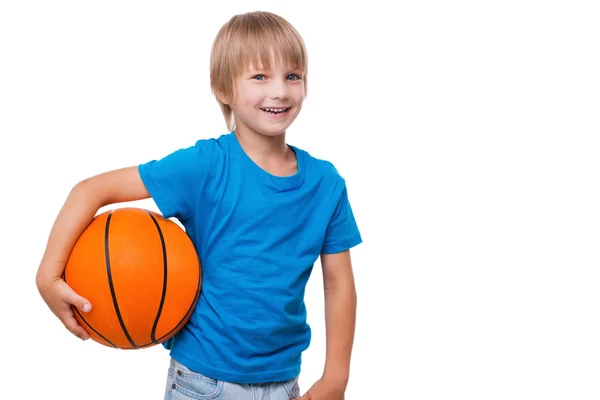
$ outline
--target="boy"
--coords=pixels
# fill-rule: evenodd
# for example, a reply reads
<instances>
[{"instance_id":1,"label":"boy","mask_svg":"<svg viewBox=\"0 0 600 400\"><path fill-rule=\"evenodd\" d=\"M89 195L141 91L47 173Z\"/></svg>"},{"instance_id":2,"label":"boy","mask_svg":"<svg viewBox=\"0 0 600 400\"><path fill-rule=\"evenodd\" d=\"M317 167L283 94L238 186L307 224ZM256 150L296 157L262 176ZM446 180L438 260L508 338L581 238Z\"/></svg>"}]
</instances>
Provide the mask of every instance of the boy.
<instances>
[{"instance_id":1,"label":"boy","mask_svg":"<svg viewBox=\"0 0 600 400\"><path fill-rule=\"evenodd\" d=\"M302 352L308 347L311 335L303 299L305 287L315 261L321 256L325 288L327 341L326 361L322 377L300 399L343 399L348 379L355 320L356 297L349 249L362 241L351 210L344 181L330 163L311 157L307 152L286 144L285 132L300 112L306 92L307 58L303 40L294 28L281 17L267 12L254 12L235 16L221 28L214 42L211 57L211 87L221 108L230 132L214 139L199 140L193 146L175 151L162 159L97 175L75 185L55 221L36 279L40 293L50 308L71 332L84 340L90 336L73 318L71 304L88 313L93 305L73 291L60 277L75 242L101 207L110 204L152 198L166 218L175 217L182 223L195 246L203 267L202 295L190 320L178 334L164 344L172 356L164 399L192 398L287 399L299 398L298 378Z\"/></svg>"}]
</instances>

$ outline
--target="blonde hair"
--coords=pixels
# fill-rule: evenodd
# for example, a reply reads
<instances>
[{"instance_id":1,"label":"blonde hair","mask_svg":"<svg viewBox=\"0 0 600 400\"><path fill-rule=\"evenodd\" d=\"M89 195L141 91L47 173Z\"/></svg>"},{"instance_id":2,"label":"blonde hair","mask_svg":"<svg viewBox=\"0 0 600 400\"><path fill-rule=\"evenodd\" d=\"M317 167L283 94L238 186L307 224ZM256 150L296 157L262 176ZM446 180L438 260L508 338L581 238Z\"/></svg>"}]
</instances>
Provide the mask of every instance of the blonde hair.
<instances>
[{"instance_id":1,"label":"blonde hair","mask_svg":"<svg viewBox=\"0 0 600 400\"><path fill-rule=\"evenodd\" d=\"M223 101L231 104L235 98L235 80L252 64L261 64L266 69L270 68L271 57L275 55L286 65L303 70L303 78L306 95L307 79L307 53L303 39L293 26L283 18L270 12L257 11L233 16L219 31L214 41L211 54L210 71L211 90L215 96L223 114L228 130L236 129L231 107Z\"/></svg>"}]
</instances>

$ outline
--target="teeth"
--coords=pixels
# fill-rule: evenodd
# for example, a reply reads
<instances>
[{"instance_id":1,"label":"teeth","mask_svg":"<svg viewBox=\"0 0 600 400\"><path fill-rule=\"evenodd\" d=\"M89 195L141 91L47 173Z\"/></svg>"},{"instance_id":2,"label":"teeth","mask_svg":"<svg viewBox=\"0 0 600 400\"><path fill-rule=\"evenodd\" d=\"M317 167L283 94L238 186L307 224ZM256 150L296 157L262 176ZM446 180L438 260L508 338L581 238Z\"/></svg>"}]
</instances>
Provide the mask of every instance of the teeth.
<instances>
[{"instance_id":1,"label":"teeth","mask_svg":"<svg viewBox=\"0 0 600 400\"><path fill-rule=\"evenodd\" d=\"M283 112L287 110L289 108L264 108L262 109L269 112L278 113Z\"/></svg>"}]
</instances>

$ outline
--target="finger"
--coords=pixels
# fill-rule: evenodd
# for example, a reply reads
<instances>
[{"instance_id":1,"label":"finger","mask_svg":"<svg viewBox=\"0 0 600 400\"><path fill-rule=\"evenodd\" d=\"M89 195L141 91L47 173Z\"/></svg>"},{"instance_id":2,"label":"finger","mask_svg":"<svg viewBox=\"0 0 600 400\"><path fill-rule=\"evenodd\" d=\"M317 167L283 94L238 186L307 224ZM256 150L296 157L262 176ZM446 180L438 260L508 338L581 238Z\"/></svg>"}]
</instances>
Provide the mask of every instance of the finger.
<instances>
[{"instance_id":1,"label":"finger","mask_svg":"<svg viewBox=\"0 0 600 400\"><path fill-rule=\"evenodd\" d=\"M80 311L87 312L91 311L92 306L90 302L86 299L78 294L71 288L65 283L65 287L67 291L66 301L71 304L78 308Z\"/></svg>"},{"instance_id":2,"label":"finger","mask_svg":"<svg viewBox=\"0 0 600 400\"><path fill-rule=\"evenodd\" d=\"M89 335L82 326L78 324L77 320L71 315L70 316L66 316L63 321L64 324L67 329L73 334L82 340L86 340L89 339Z\"/></svg>"}]
</instances>

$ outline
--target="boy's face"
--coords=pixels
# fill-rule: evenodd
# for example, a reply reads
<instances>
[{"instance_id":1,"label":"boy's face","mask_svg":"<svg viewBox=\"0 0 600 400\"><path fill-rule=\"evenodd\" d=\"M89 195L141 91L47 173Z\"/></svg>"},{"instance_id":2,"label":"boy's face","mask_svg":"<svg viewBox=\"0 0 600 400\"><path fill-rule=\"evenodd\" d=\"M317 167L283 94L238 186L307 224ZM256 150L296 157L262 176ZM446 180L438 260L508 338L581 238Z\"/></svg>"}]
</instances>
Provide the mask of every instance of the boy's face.
<instances>
[{"instance_id":1,"label":"boy's face","mask_svg":"<svg viewBox=\"0 0 600 400\"><path fill-rule=\"evenodd\" d=\"M257 133L268 136L276 136L285 132L300 112L305 95L303 76L303 71L286 66L278 62L271 62L271 69L266 69L259 65L251 65L235 82L236 99L231 106L235 119L237 129L245 130L249 129Z\"/></svg>"}]
</instances>

